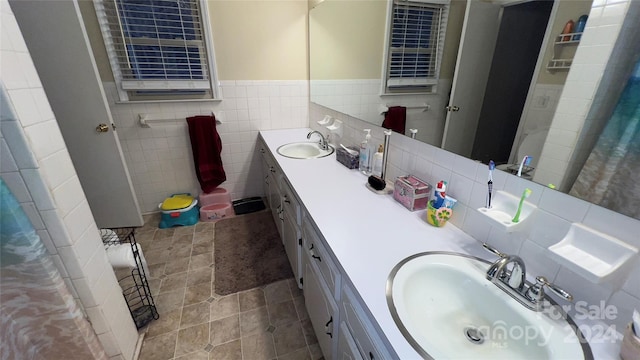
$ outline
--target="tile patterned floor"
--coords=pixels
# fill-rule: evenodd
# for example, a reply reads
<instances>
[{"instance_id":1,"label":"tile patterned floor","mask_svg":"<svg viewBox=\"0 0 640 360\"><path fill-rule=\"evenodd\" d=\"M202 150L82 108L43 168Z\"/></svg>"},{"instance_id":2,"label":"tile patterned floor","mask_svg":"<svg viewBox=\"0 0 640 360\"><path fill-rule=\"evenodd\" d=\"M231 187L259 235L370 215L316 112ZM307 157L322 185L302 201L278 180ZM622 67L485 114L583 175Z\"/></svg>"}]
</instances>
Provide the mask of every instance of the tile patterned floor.
<instances>
[{"instance_id":1,"label":"tile patterned floor","mask_svg":"<svg viewBox=\"0 0 640 360\"><path fill-rule=\"evenodd\" d=\"M161 317L140 331L146 332L139 360L230 360L319 360L322 355L305 308L302 292L297 287L293 278L225 296L215 294L213 255L214 223L199 223L195 226L164 229L157 229L159 218L155 216L145 216L145 226L136 230L136 240L141 244L151 273L149 277L150 287Z\"/></svg>"}]
</instances>

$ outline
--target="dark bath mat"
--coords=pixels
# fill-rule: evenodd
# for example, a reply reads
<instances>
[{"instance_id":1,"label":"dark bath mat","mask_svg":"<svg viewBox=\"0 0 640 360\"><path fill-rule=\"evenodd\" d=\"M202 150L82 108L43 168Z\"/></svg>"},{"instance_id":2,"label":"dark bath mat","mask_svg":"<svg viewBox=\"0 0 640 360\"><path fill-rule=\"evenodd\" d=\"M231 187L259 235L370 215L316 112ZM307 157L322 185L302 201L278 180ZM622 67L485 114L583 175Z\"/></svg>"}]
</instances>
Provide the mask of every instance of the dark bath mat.
<instances>
[{"instance_id":1,"label":"dark bath mat","mask_svg":"<svg viewBox=\"0 0 640 360\"><path fill-rule=\"evenodd\" d=\"M225 295L261 286L280 280L293 277L289 262L270 211L261 211L253 213L220 220L215 225L214 249L215 265L215 292L220 295Z\"/></svg>"}]
</instances>

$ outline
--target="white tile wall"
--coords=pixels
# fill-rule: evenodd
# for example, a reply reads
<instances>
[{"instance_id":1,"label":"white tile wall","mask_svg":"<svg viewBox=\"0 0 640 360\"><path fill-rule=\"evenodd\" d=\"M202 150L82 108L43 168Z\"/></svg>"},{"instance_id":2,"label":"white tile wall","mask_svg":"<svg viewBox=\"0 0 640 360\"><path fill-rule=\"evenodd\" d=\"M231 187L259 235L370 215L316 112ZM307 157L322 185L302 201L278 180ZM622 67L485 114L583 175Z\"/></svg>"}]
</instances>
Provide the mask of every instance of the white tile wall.
<instances>
[{"instance_id":1,"label":"white tile wall","mask_svg":"<svg viewBox=\"0 0 640 360\"><path fill-rule=\"evenodd\" d=\"M430 110L425 111L421 108L415 109L407 109L406 126L406 134L409 134L409 129L413 128L418 130L416 138L424 142L435 145L440 143L444 129L445 119L445 113L438 110L444 108L448 99L448 93L441 91L435 94L423 95L380 95L381 87L381 79L351 79L347 80L314 80L310 82L311 101L377 125L381 125L384 119L380 112L387 106L422 106L426 104L430 106ZM451 79L440 79L438 89L449 89L451 85Z\"/></svg>"},{"instance_id":2,"label":"white tile wall","mask_svg":"<svg viewBox=\"0 0 640 360\"><path fill-rule=\"evenodd\" d=\"M117 95L114 83L105 83L105 89L137 196L143 212L154 212L163 199L173 193L184 192L199 193L200 189L195 173L188 131L185 118L189 116L214 113L224 123L217 128L222 140L222 161L228 180L221 185L231 193L232 199L263 195L260 180L261 169L254 157L254 148L259 130L306 127L308 123L308 84L307 80L293 81L266 80L262 81L221 81L224 100L217 102L127 103L116 103ZM154 118L173 119L177 121L153 126L152 128L141 128L136 120L140 112Z\"/></svg>"},{"instance_id":3,"label":"white tile wall","mask_svg":"<svg viewBox=\"0 0 640 360\"><path fill-rule=\"evenodd\" d=\"M67 286L82 308L93 308L86 313L94 321L94 328L111 356L120 356L124 359L132 360L137 332L108 261L95 223L58 126L14 16L6 0L0 0L2 36L0 46L2 61L0 76L0 146L1 158L0 175L17 197L47 249ZM106 305L106 299L112 294L123 300ZM105 317L119 320L107 324L102 321Z\"/></svg>"},{"instance_id":4,"label":"white tile wall","mask_svg":"<svg viewBox=\"0 0 640 360\"><path fill-rule=\"evenodd\" d=\"M525 188L531 188L533 192L527 201L537 205L538 209L525 232L508 234L492 226L476 209L485 205L486 198L488 169L482 164L402 136L393 135L391 139L387 177L388 181L400 175L413 174L432 184L442 179L449 180L447 193L458 200L451 223L481 242L487 242L505 252L517 254L526 261L529 277L542 275L573 293L576 298L598 306L602 301L619 307L619 314L616 318L603 320L621 333L624 325L630 321L630 308L640 308L640 288L638 281L640 274L640 255L636 255L627 273L623 272L624 282L594 284L566 268L548 256L548 247L560 241L568 232L572 222L583 222L593 228L640 248L638 234L640 230L640 220L633 219L548 188L499 171L494 172L494 191L502 190L519 197ZM310 104L310 126L315 129L323 130L315 123L328 114L343 121L345 125L346 142L357 142L362 133L362 129L371 126L365 122L315 104ZM381 128L374 128L373 138L381 141ZM414 163L405 159L415 157Z\"/></svg>"}]
</instances>

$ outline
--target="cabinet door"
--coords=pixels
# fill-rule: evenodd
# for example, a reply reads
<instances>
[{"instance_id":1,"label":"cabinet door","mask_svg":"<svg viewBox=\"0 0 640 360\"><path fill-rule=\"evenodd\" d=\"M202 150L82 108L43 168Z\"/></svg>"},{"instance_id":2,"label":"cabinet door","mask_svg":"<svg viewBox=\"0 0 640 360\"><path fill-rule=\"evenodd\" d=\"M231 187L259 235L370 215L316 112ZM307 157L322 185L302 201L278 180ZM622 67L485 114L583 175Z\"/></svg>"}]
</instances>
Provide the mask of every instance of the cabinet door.
<instances>
[{"instance_id":1,"label":"cabinet door","mask_svg":"<svg viewBox=\"0 0 640 360\"><path fill-rule=\"evenodd\" d=\"M306 258L304 262L305 263L304 278L304 291L305 303L312 325L325 359L330 360L334 359L337 350L338 316L338 310L337 305L328 288L322 279L316 266L310 259Z\"/></svg>"},{"instance_id":2,"label":"cabinet door","mask_svg":"<svg viewBox=\"0 0 640 360\"><path fill-rule=\"evenodd\" d=\"M300 288L301 266L300 262L301 248L301 232L285 206L283 228L283 239L285 250L291 265L293 271L294 277Z\"/></svg>"},{"instance_id":3,"label":"cabinet door","mask_svg":"<svg viewBox=\"0 0 640 360\"><path fill-rule=\"evenodd\" d=\"M271 183L270 175L269 166L266 161L262 160L263 180L263 184L264 198L266 202L266 207L271 210L270 197L271 192L270 187L270 181Z\"/></svg>"},{"instance_id":4,"label":"cabinet door","mask_svg":"<svg viewBox=\"0 0 640 360\"><path fill-rule=\"evenodd\" d=\"M378 360L391 359L392 357L387 351L375 328L371 323L361 306L351 288L345 284L343 287L341 316L341 320L346 324L363 358L370 360Z\"/></svg>"},{"instance_id":5,"label":"cabinet door","mask_svg":"<svg viewBox=\"0 0 640 360\"><path fill-rule=\"evenodd\" d=\"M347 326L344 322L341 322L338 338L337 360L364 360L360 354L360 353Z\"/></svg>"},{"instance_id":6,"label":"cabinet door","mask_svg":"<svg viewBox=\"0 0 640 360\"><path fill-rule=\"evenodd\" d=\"M270 186L269 184L270 192L270 201L272 215L278 231L282 238L283 230L283 211L281 199L282 198L280 190L278 184L279 176L278 172L274 166L271 166L269 170L270 172Z\"/></svg>"}]
</instances>

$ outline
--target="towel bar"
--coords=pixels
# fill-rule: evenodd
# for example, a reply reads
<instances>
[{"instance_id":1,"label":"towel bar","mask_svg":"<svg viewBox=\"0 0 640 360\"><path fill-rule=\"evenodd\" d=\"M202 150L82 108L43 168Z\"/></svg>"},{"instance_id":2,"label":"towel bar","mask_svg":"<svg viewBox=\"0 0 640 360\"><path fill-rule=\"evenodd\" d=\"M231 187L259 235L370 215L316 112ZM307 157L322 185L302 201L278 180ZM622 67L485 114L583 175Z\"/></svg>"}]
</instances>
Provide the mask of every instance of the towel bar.
<instances>
[{"instance_id":1,"label":"towel bar","mask_svg":"<svg viewBox=\"0 0 640 360\"><path fill-rule=\"evenodd\" d=\"M149 114L144 114L140 113L139 115L138 113L138 121L141 127L146 128L150 128L152 123L171 122L182 121L186 120L184 118L180 119L164 119L160 118L160 119L149 118ZM210 114L217 118L216 119L216 124L219 125L223 124L223 123L213 112Z\"/></svg>"}]
</instances>

